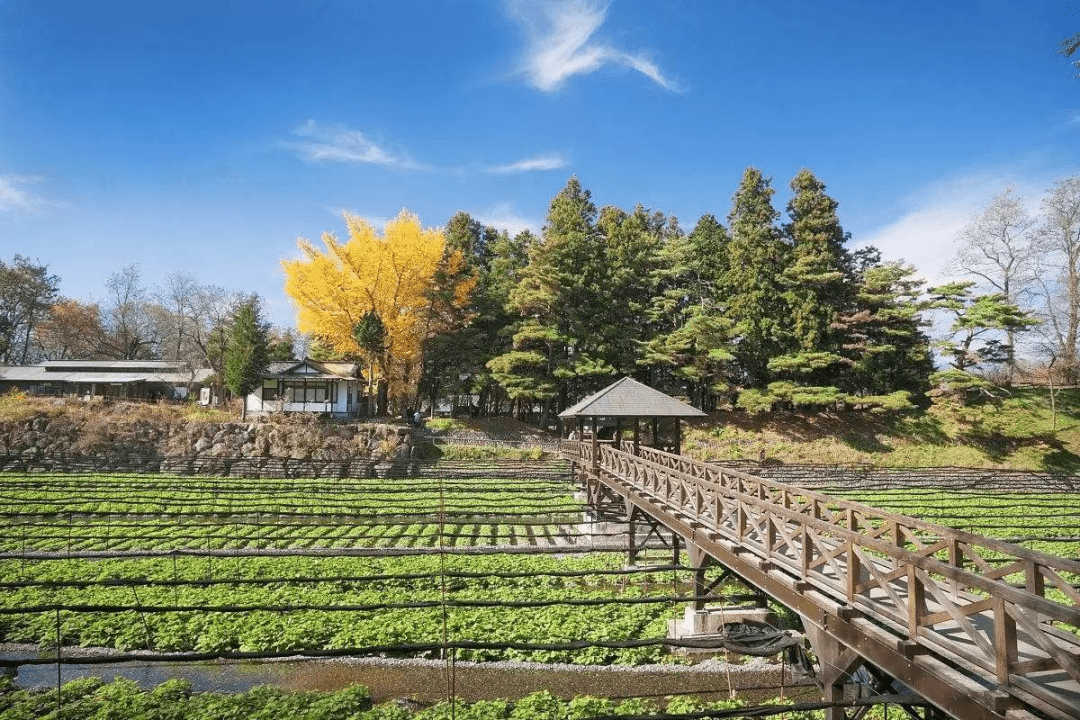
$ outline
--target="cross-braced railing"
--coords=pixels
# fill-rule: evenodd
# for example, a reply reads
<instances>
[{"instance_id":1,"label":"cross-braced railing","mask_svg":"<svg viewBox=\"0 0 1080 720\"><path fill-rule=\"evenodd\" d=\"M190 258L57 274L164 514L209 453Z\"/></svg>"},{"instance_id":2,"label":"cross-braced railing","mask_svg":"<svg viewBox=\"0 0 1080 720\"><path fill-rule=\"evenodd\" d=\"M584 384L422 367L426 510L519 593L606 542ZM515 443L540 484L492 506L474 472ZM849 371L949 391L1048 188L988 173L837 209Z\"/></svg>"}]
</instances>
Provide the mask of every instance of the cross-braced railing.
<instances>
[{"instance_id":1,"label":"cross-braced railing","mask_svg":"<svg viewBox=\"0 0 1080 720\"><path fill-rule=\"evenodd\" d=\"M1074 584L1080 580L1080 562L1033 551L1019 546L938 525L649 448L641 448L636 455L598 444L594 465L593 446L587 443L566 443L564 456L619 482L673 516L687 519L697 530L787 574L850 613L858 613L894 635L907 656L928 653L1045 712L1060 717L1080 717L1080 595Z\"/></svg>"}]
</instances>

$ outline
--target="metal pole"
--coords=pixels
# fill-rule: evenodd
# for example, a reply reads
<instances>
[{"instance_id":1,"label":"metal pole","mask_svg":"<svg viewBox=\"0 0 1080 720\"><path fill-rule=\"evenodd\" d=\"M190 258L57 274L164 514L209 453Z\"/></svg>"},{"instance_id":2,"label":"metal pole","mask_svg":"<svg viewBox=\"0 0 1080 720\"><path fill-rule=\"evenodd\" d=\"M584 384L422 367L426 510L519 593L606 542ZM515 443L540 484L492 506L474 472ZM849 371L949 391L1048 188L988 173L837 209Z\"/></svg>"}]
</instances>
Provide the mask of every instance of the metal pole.
<instances>
[{"instance_id":1,"label":"metal pole","mask_svg":"<svg viewBox=\"0 0 1080 720\"><path fill-rule=\"evenodd\" d=\"M57 702L57 717L61 717L62 706L61 685L62 681L61 664L61 647L62 639L61 634L60 611L57 607L55 611L56 627L57 657L56 661L57 671L57 692L56 696Z\"/></svg>"}]
</instances>

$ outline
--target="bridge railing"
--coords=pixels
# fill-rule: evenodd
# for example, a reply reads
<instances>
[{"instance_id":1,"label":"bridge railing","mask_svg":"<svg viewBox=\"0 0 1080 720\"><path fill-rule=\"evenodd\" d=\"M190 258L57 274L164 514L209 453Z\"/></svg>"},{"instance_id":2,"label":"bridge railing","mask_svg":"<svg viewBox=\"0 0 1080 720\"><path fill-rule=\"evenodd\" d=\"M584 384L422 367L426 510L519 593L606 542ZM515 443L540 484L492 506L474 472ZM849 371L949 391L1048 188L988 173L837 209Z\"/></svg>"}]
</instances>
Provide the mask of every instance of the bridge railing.
<instances>
[{"instance_id":1,"label":"bridge railing","mask_svg":"<svg viewBox=\"0 0 1080 720\"><path fill-rule=\"evenodd\" d=\"M756 557L762 567L779 569L831 599L846 612L853 610L889 631L897 639L897 649L911 656L926 651L995 680L998 686L1069 712L1060 695L1035 676L1055 671L1080 684L1080 638L1073 632L1080 627L1080 593L1073 585L1080 577L1080 563L995 540L652 449L641 447L637 456L599 445L598 468L678 516ZM567 458L588 467L593 461L589 443L566 443ZM1048 587L1059 591L1047 598Z\"/></svg>"}]
</instances>

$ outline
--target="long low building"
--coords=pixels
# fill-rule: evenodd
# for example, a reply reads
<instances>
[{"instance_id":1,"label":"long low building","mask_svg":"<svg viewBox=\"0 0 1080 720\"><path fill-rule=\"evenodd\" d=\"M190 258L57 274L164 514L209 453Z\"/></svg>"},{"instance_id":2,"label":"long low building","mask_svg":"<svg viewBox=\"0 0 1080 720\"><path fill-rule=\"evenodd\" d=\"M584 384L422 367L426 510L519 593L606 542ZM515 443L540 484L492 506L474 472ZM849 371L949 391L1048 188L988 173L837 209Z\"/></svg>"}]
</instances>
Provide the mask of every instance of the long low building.
<instances>
[{"instance_id":1,"label":"long low building","mask_svg":"<svg viewBox=\"0 0 1080 720\"><path fill-rule=\"evenodd\" d=\"M0 393L18 389L29 394L42 395L152 399L182 399L187 397L190 390L201 386L213 372L207 369L193 369L183 363L164 361L126 360L58 360L32 366L0 366Z\"/></svg>"}]
</instances>

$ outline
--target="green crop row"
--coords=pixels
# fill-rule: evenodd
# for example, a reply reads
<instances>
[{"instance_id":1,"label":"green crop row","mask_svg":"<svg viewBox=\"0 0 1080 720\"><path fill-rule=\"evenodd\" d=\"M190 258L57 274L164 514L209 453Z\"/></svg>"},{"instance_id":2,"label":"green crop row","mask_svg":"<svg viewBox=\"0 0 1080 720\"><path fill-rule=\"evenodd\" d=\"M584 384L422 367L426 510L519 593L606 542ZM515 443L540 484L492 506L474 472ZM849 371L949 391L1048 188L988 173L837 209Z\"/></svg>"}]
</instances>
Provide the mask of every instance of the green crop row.
<instances>
[{"instance_id":1,"label":"green crop row","mask_svg":"<svg viewBox=\"0 0 1080 720\"><path fill-rule=\"evenodd\" d=\"M630 598L688 593L689 573L656 572L628 576L589 574L576 577L549 576L541 573L587 572L621 567L622 557L614 554L594 554L583 557L522 556L359 558L244 558L240 561L185 558L153 558L142 560L62 560L24 564L15 560L0 563L3 580L141 580L141 586L41 587L9 588L0 597L0 607L19 608L48 605L117 605L145 608L180 606L333 606L474 600L511 602ZM558 605L530 608L511 607L385 608L362 611L312 610L187 611L61 612L61 629L65 644L116 648L214 652L278 652L442 642L442 638L500 643L565 643L577 641L611 641L664 637L668 619L681 612L681 606L665 602L644 604ZM464 649L458 657L476 660L509 659L593 664L663 662L666 653L661 646L637 648L592 648L577 650ZM56 640L56 619L52 612L0 615L0 640L48 645ZM154 581L201 580L211 573L217 578L268 579L260 584L159 586ZM442 577L443 572L540 573L530 577ZM363 580L366 575L419 575L416 579ZM288 578L344 578L353 580L297 581Z\"/></svg>"}]
</instances>

